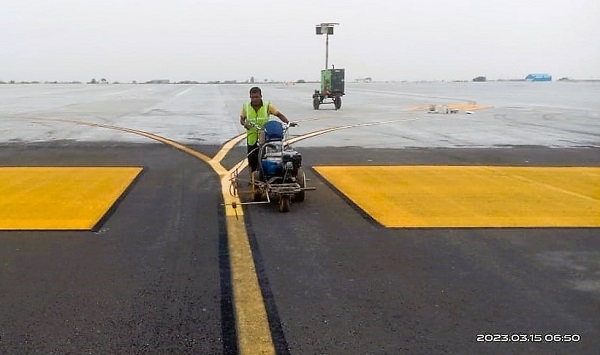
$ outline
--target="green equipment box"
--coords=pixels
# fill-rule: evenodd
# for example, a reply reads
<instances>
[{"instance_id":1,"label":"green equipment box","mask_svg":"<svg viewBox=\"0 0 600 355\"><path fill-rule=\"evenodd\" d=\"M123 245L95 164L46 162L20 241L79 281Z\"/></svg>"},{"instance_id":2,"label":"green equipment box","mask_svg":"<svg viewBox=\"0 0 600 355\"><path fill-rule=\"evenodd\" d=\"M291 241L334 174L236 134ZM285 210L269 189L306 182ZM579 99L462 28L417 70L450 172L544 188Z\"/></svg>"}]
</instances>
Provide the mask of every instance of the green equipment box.
<instances>
[{"instance_id":1,"label":"green equipment box","mask_svg":"<svg viewBox=\"0 0 600 355\"><path fill-rule=\"evenodd\" d=\"M345 73L344 69L328 69L326 70L321 70L321 93L325 93L328 91L332 93L339 93L344 96L345 84Z\"/></svg>"}]
</instances>

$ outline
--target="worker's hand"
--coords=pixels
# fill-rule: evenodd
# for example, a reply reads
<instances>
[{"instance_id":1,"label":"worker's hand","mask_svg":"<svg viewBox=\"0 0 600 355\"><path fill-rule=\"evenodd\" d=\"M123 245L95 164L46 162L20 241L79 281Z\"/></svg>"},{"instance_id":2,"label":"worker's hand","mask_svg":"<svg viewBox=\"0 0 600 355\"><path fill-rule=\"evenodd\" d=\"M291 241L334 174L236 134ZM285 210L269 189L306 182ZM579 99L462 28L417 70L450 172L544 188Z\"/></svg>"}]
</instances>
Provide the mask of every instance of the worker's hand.
<instances>
[{"instance_id":1,"label":"worker's hand","mask_svg":"<svg viewBox=\"0 0 600 355\"><path fill-rule=\"evenodd\" d=\"M294 121L290 122L287 124L291 127L299 126L298 125L298 123L296 122L292 122Z\"/></svg>"}]
</instances>

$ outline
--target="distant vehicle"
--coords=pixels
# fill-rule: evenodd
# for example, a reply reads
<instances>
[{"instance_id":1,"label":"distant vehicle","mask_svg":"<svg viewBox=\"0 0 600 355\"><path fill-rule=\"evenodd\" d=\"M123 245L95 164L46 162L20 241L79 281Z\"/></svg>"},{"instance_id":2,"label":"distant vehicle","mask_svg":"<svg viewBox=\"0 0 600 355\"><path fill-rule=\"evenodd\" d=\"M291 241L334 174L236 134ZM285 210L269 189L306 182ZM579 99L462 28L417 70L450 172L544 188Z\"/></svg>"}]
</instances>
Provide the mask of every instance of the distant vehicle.
<instances>
[{"instance_id":1,"label":"distant vehicle","mask_svg":"<svg viewBox=\"0 0 600 355\"><path fill-rule=\"evenodd\" d=\"M552 76L548 74L530 74L526 76L525 80L528 81L552 81Z\"/></svg>"},{"instance_id":2,"label":"distant vehicle","mask_svg":"<svg viewBox=\"0 0 600 355\"><path fill-rule=\"evenodd\" d=\"M313 108L318 111L320 104L334 104L335 110L340 110L342 103L341 97L345 94L345 70L332 68L333 69L321 70L321 86L320 91L316 89L313 95Z\"/></svg>"}]
</instances>

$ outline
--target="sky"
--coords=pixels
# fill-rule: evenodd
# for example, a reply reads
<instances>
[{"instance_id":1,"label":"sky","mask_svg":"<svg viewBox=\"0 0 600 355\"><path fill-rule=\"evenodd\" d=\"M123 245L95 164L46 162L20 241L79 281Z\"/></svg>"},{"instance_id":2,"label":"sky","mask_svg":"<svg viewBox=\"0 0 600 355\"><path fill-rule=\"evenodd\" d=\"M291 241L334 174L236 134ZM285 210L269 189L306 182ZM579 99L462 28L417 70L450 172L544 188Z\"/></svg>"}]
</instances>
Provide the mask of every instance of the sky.
<instances>
[{"instance_id":1,"label":"sky","mask_svg":"<svg viewBox=\"0 0 600 355\"><path fill-rule=\"evenodd\" d=\"M104 78L111 82L142 82L155 79L210 81L238 80L274 81L319 80L319 71L325 68L326 36L315 35L315 26L323 22L335 22L334 35L329 36L329 67L344 68L347 81L368 77L377 81L468 80L481 75L490 79L521 79L530 73L549 73L555 78L600 79L600 0L376 0L364 1L342 0L252 0L0 0L0 81L87 81Z\"/></svg>"}]
</instances>

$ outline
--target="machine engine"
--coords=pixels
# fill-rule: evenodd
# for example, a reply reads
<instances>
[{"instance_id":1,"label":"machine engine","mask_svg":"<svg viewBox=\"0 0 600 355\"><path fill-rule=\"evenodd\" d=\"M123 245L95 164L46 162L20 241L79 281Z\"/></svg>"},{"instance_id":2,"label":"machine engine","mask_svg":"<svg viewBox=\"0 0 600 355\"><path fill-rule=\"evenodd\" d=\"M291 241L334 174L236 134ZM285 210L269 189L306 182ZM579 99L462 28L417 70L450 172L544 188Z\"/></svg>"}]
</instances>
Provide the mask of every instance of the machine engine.
<instances>
[{"instance_id":1,"label":"machine engine","mask_svg":"<svg viewBox=\"0 0 600 355\"><path fill-rule=\"evenodd\" d=\"M262 170L265 178L266 177L280 176L282 178L290 177L295 177L302 162L302 155L298 152L290 148L283 150L282 147L282 142L270 142L265 143L261 161Z\"/></svg>"}]
</instances>

